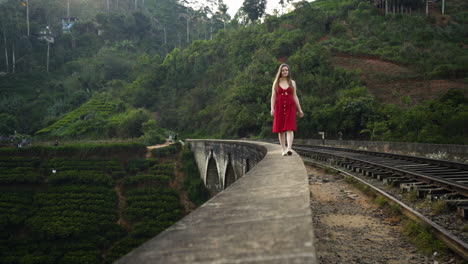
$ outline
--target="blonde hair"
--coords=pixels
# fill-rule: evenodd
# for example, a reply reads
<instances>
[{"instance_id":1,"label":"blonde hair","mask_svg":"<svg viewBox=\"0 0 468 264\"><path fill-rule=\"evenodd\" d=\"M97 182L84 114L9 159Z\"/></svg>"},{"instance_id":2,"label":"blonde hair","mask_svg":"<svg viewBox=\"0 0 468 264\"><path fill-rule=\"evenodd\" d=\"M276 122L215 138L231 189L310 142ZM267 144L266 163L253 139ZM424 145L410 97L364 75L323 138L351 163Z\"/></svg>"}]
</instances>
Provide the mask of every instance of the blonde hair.
<instances>
[{"instance_id":1,"label":"blonde hair","mask_svg":"<svg viewBox=\"0 0 468 264\"><path fill-rule=\"evenodd\" d=\"M282 68L286 66L288 69L288 76L286 77L288 81L289 85L290 88L291 86L293 90L294 88L292 84L291 72L289 64L283 63L279 66L279 68L274 81L274 89L276 94L278 91L279 85L279 81L282 75L281 72L282 72Z\"/></svg>"}]
</instances>

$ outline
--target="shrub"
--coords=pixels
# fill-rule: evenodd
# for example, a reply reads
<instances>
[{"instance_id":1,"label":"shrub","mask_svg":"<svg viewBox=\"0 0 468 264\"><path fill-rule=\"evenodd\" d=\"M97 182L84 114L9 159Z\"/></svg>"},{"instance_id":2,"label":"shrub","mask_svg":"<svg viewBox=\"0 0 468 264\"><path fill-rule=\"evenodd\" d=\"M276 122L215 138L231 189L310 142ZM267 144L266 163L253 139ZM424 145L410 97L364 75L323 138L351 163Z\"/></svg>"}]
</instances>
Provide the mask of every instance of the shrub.
<instances>
[{"instance_id":1,"label":"shrub","mask_svg":"<svg viewBox=\"0 0 468 264\"><path fill-rule=\"evenodd\" d=\"M183 170L187 177L184 182L184 186L187 191L190 200L197 205L200 205L207 201L210 197L210 194L204 183L200 177L200 175L195 159L194 154L186 147L182 152L181 156L182 162Z\"/></svg>"}]
</instances>

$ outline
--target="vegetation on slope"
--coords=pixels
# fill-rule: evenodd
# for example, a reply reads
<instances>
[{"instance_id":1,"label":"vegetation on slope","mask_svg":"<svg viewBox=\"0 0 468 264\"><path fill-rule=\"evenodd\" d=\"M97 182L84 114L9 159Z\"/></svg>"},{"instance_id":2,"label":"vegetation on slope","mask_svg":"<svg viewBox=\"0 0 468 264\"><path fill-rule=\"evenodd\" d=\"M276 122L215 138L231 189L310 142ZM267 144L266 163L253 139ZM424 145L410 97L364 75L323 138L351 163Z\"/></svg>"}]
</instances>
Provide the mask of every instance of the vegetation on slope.
<instances>
[{"instance_id":1,"label":"vegetation on slope","mask_svg":"<svg viewBox=\"0 0 468 264\"><path fill-rule=\"evenodd\" d=\"M180 154L180 147L172 148L177 151L161 151L162 155L157 158L145 159L146 149L145 145L122 144L118 146L96 145L91 149L87 146L66 146L70 152L67 158L60 157L61 151L56 151L52 148L43 148L41 154L33 158L27 157L30 153L13 149L4 149L0 155L0 187L3 191L0 195L0 263L111 263L142 243L155 236L181 218L185 213L181 199L182 194L169 186L174 179L175 167ZM194 197L194 202L203 203L208 197L204 196L207 192L201 180L190 175L190 183L185 185L190 198ZM194 161L192 156L186 156L189 151L185 150L181 160L184 166L192 166ZM139 152L137 147L145 150ZM118 200L123 198L125 203ZM112 152L105 151L112 148Z\"/></svg>"},{"instance_id":2,"label":"vegetation on slope","mask_svg":"<svg viewBox=\"0 0 468 264\"><path fill-rule=\"evenodd\" d=\"M465 144L468 137L465 130L459 130L460 124L466 121L466 63L468 56L465 45L467 27L463 17L466 7L463 3L452 2L460 8L449 8L452 17L440 25L432 16L425 16L423 9L413 9L412 13L385 14L367 1L355 0L324 0L310 3L306 2L297 3L295 11L280 17L266 16L263 23L243 24L241 19L232 22L212 36L192 29L191 33L197 32L199 39L191 38L189 46L173 40L170 50L160 41L148 46L161 24L155 25L149 22L159 14L144 12L122 13L101 13L78 24L73 34L79 44L71 49L68 34L57 37L56 49L60 45L74 56L58 60L53 72L39 84L41 92L33 90L32 80L9 74L0 78L10 84L0 90L5 99L1 105L0 132L5 135L15 130L21 133L36 133L56 137L81 138L138 137L147 138L165 133L160 127L176 131L183 136L229 138L252 137L275 137L271 132L272 117L268 114L272 79L280 62L287 61L292 67L293 78L297 81L300 100L307 116L299 122L298 137L318 137L318 131L324 131L328 138L336 138L341 131L343 138ZM444 88L455 105L445 103L444 98L432 99L440 108L412 104L423 100L402 96L403 106L393 106L378 100L367 88L372 88L359 70L335 67L335 56L343 54L350 56L368 56L411 68L412 76L376 74L389 82L406 78L411 80L456 79L457 85ZM117 107L111 113L79 114L101 98ZM426 123L422 126L401 126L411 123L412 115L402 113L403 109L423 115ZM437 119L433 111L442 111L454 119ZM172 35L187 36L183 27L171 29ZM380 87L379 92L398 95L393 88ZM26 88L12 92L11 82L16 82ZM151 122L151 132L143 132L146 122ZM26 124L33 112L37 118ZM26 77L38 71L33 67ZM462 88L462 92L452 92L453 88ZM104 35L99 35L97 30L104 30ZM20 91L27 91L27 98Z\"/></svg>"}]
</instances>

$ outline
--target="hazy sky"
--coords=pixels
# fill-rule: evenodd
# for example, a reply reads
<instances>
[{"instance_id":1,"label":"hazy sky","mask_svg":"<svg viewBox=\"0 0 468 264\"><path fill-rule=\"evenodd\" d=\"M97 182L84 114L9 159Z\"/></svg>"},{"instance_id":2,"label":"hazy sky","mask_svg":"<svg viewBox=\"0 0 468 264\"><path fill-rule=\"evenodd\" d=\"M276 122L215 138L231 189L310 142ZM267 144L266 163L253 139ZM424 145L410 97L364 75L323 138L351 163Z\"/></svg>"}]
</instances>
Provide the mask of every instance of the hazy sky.
<instances>
[{"instance_id":1,"label":"hazy sky","mask_svg":"<svg viewBox=\"0 0 468 264\"><path fill-rule=\"evenodd\" d=\"M224 0L224 3L226 3L229 9L228 8L228 12L232 18L234 16L238 10L242 5L244 1L242 0ZM279 9L280 7L278 3L279 3L279 0L267 0L267 4L266 13L271 14L273 10L273 9L277 8ZM296 1L298 0L294 1L292 2L298 2Z\"/></svg>"},{"instance_id":2,"label":"hazy sky","mask_svg":"<svg viewBox=\"0 0 468 264\"><path fill-rule=\"evenodd\" d=\"M228 8L228 12L231 17L232 19L238 10L242 5L244 1L245 0L223 0L226 5L227 3ZM267 2L266 13L271 14L275 8L280 9L280 5L278 4L280 0L267 0ZM199 0L199 4L203 5L204 0ZM294 0L290 2L297 2L300 0Z\"/></svg>"}]
</instances>

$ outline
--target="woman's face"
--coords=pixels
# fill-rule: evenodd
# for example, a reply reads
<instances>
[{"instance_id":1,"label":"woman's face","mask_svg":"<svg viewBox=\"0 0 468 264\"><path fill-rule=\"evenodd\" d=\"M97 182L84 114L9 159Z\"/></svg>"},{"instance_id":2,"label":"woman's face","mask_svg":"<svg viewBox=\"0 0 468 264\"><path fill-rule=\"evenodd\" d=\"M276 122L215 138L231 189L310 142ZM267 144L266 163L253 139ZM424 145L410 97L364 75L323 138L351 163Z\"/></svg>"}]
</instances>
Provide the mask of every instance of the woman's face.
<instances>
[{"instance_id":1,"label":"woman's face","mask_svg":"<svg viewBox=\"0 0 468 264\"><path fill-rule=\"evenodd\" d=\"M283 66L281 70L281 76L283 77L287 77L289 74L289 70L287 66Z\"/></svg>"}]
</instances>

